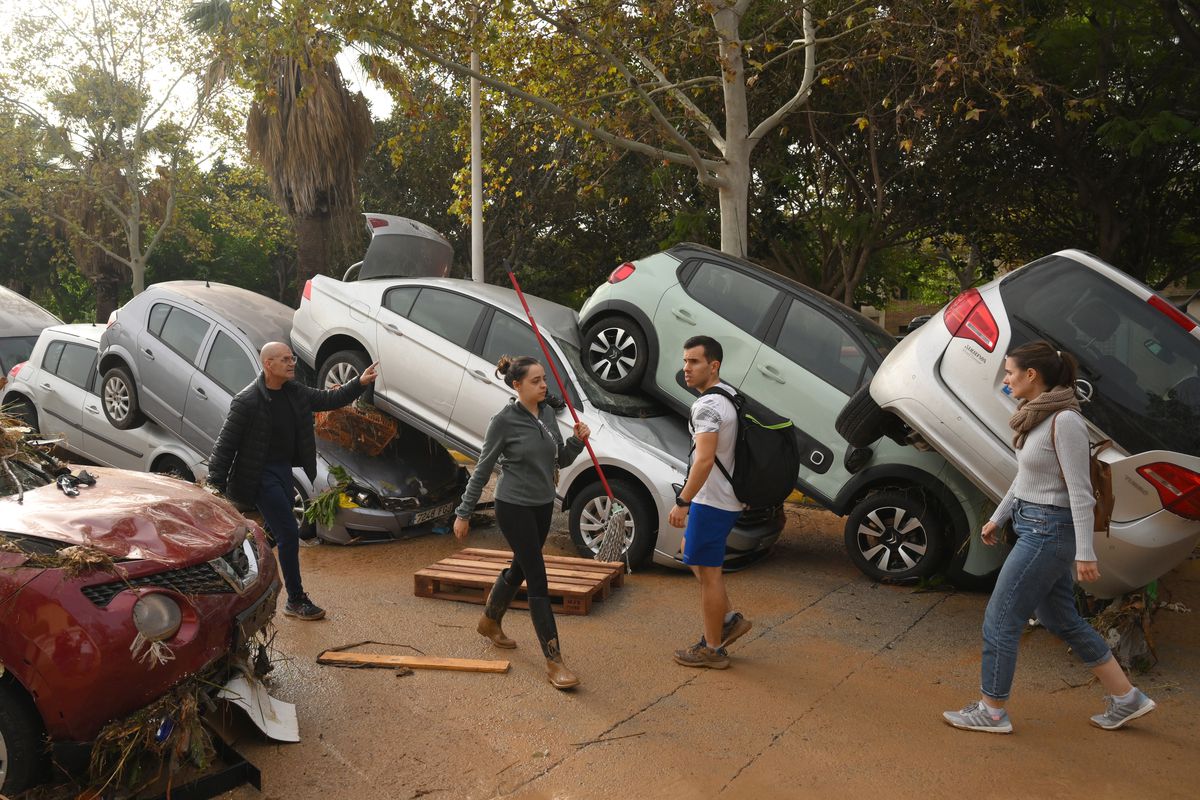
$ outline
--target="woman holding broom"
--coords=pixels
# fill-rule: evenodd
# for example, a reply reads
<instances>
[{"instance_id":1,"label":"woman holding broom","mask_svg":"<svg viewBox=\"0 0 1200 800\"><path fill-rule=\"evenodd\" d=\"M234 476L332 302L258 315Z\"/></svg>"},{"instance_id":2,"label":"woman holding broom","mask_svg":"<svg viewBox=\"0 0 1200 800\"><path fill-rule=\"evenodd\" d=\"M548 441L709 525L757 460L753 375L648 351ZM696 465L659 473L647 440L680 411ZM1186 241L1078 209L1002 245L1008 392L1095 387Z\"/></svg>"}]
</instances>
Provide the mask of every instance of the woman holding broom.
<instances>
[{"instance_id":1,"label":"woman holding broom","mask_svg":"<svg viewBox=\"0 0 1200 800\"><path fill-rule=\"evenodd\" d=\"M562 657L549 595L546 569L542 551L550 527L558 468L572 463L582 451L591 432L585 424L576 422L573 436L562 442L554 409L547 405L546 371L535 358L502 356L497 363L496 375L516 391L518 396L491 418L477 465L456 511L454 534L460 541L468 534L470 517L493 470L499 464L500 474L495 493L496 520L513 554L512 566L502 572L490 592L477 631L501 648L514 648L517 644L503 633L501 619L522 583L526 582L530 615L547 663L548 680L555 688L566 689L579 685L579 679L566 667Z\"/></svg>"}]
</instances>

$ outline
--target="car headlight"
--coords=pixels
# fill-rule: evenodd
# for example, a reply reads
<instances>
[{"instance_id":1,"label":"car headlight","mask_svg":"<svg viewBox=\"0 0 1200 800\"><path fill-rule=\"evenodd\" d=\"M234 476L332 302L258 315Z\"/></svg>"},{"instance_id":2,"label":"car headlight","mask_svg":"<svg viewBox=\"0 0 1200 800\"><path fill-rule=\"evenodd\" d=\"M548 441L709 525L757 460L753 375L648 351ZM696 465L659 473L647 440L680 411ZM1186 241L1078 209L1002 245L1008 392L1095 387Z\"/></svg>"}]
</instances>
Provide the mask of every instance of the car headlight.
<instances>
[{"instance_id":1,"label":"car headlight","mask_svg":"<svg viewBox=\"0 0 1200 800\"><path fill-rule=\"evenodd\" d=\"M133 608L133 616L135 627L147 641L160 641L170 638L179 630L182 620L181 609L177 602L168 596L160 593L152 593L141 596L136 602Z\"/></svg>"}]
</instances>

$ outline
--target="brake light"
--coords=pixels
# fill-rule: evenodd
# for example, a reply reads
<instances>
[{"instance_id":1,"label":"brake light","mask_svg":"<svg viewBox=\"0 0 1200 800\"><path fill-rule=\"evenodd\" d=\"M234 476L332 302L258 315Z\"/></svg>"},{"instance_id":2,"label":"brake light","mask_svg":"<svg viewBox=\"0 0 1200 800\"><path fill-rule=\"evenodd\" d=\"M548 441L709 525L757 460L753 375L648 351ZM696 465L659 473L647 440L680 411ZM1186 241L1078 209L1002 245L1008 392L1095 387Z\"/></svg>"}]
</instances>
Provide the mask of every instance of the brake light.
<instances>
[{"instance_id":1,"label":"brake light","mask_svg":"<svg viewBox=\"0 0 1200 800\"><path fill-rule=\"evenodd\" d=\"M388 220L378 217L368 217L368 221L372 229L386 227L389 225Z\"/></svg>"},{"instance_id":2,"label":"brake light","mask_svg":"<svg viewBox=\"0 0 1200 800\"><path fill-rule=\"evenodd\" d=\"M1200 520L1200 474L1180 466L1164 462L1155 462L1137 468L1137 472L1155 488L1165 509L1179 516L1194 520Z\"/></svg>"},{"instance_id":3,"label":"brake light","mask_svg":"<svg viewBox=\"0 0 1200 800\"><path fill-rule=\"evenodd\" d=\"M1189 332L1197 327L1197 322L1167 302L1157 295L1151 295L1147 302L1153 307L1165 315L1185 330Z\"/></svg>"},{"instance_id":4,"label":"brake light","mask_svg":"<svg viewBox=\"0 0 1200 800\"><path fill-rule=\"evenodd\" d=\"M10 381L15 378L23 366L29 362L25 361L16 364L11 368L8 374L8 378Z\"/></svg>"},{"instance_id":5,"label":"brake light","mask_svg":"<svg viewBox=\"0 0 1200 800\"><path fill-rule=\"evenodd\" d=\"M311 294L312 280L306 280L302 295L304 300L311 300Z\"/></svg>"},{"instance_id":6,"label":"brake light","mask_svg":"<svg viewBox=\"0 0 1200 800\"><path fill-rule=\"evenodd\" d=\"M108 317L106 325L106 329L110 328L116 323L118 315L117 310L113 310Z\"/></svg>"},{"instance_id":7,"label":"brake light","mask_svg":"<svg viewBox=\"0 0 1200 800\"><path fill-rule=\"evenodd\" d=\"M972 287L961 294L948 304L943 315L943 321L953 336L971 340L981 345L989 352L994 351L998 337L998 327L992 314L983 301L979 291Z\"/></svg>"},{"instance_id":8,"label":"brake light","mask_svg":"<svg viewBox=\"0 0 1200 800\"><path fill-rule=\"evenodd\" d=\"M610 274L608 279L608 283L613 284L619 283L629 277L634 273L636 268L632 263L626 262L614 269Z\"/></svg>"}]
</instances>

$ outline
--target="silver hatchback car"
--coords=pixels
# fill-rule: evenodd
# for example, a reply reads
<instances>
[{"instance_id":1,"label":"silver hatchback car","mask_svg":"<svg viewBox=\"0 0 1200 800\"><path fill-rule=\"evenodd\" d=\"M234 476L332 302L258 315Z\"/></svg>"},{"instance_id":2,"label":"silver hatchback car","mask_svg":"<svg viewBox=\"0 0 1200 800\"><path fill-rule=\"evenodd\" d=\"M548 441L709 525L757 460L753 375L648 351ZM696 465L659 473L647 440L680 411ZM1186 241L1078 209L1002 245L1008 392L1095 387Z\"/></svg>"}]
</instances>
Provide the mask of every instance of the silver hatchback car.
<instances>
[{"instance_id":1,"label":"silver hatchback car","mask_svg":"<svg viewBox=\"0 0 1200 800\"><path fill-rule=\"evenodd\" d=\"M1035 261L979 288L968 290L899 344L877 370L868 388L851 399L843 416L855 423L846 438L863 442L907 426L909 439L936 448L994 500L1004 495L1016 475L1016 457L1008 422L1017 405L1003 385L1005 353L1040 338L1076 356L1081 368L1076 390L1094 442L1107 437L1117 445L1099 456L1111 465L1115 502L1110 531L1095 542L1102 578L1087 589L1105 599L1146 585L1186 559L1200 538L1200 327L1149 288L1096 257L1071 249Z\"/></svg>"}]
</instances>

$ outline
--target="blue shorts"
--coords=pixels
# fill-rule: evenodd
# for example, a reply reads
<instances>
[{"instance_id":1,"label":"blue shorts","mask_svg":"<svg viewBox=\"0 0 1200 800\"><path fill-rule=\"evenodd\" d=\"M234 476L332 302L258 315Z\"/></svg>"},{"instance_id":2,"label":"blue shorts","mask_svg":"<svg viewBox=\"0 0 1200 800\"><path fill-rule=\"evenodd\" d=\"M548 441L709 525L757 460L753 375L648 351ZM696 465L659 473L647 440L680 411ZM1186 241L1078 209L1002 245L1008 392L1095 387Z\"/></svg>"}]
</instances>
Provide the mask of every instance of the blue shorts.
<instances>
[{"instance_id":1,"label":"blue shorts","mask_svg":"<svg viewBox=\"0 0 1200 800\"><path fill-rule=\"evenodd\" d=\"M690 507L684 538L683 563L693 566L723 567L727 537L741 515L741 511L730 511L693 502Z\"/></svg>"}]
</instances>

